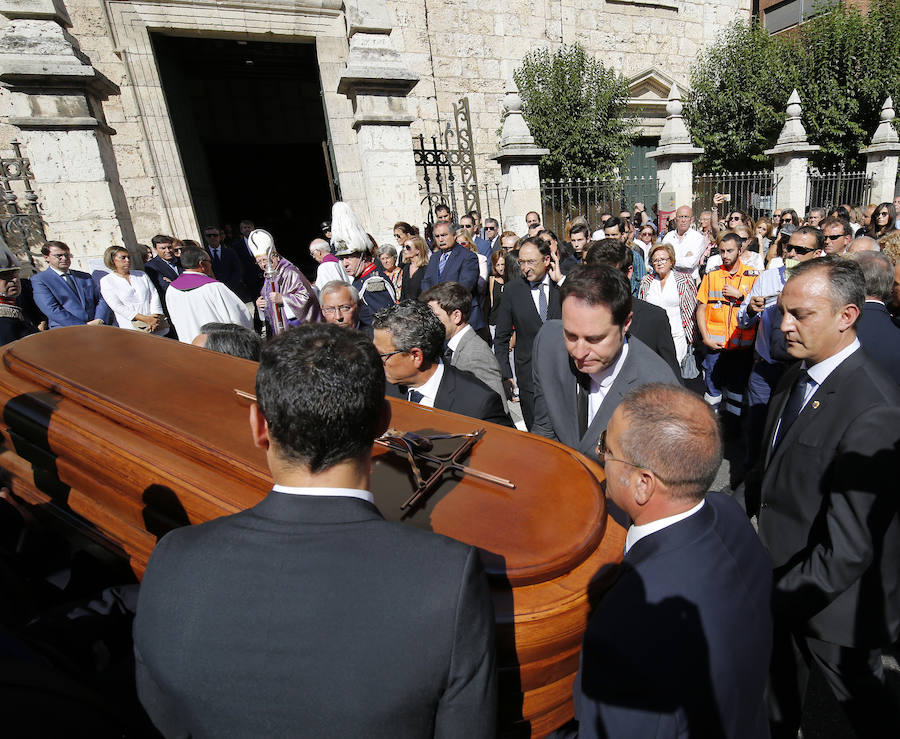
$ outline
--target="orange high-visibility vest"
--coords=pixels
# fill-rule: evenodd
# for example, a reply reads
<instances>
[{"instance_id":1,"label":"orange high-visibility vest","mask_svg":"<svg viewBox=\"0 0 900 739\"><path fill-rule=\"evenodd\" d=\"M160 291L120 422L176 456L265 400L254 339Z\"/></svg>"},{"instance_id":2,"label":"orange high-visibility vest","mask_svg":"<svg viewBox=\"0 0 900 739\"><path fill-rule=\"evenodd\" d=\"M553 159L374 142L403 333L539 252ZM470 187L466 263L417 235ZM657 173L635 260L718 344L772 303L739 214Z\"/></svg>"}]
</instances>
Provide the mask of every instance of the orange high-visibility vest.
<instances>
[{"instance_id":1,"label":"orange high-visibility vest","mask_svg":"<svg viewBox=\"0 0 900 739\"><path fill-rule=\"evenodd\" d=\"M724 343L726 349L751 348L755 339L756 325L749 328L740 328L737 323L738 309L759 275L759 271L747 268L743 263L739 263L738 271L733 275L724 266L704 276L697 294L698 303L706 304L705 318L707 334L711 340ZM728 298L723 293L724 285L730 285L741 291L742 298Z\"/></svg>"}]
</instances>

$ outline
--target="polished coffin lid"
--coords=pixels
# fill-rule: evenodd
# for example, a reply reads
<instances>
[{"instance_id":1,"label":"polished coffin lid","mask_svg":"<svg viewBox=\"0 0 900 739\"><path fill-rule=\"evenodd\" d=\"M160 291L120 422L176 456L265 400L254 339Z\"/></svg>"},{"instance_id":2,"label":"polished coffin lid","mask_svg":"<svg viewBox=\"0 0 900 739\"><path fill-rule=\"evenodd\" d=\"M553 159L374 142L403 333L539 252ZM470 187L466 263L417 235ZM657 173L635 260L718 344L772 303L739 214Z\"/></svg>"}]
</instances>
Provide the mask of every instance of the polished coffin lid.
<instances>
[{"instance_id":1,"label":"polished coffin lid","mask_svg":"<svg viewBox=\"0 0 900 739\"><path fill-rule=\"evenodd\" d=\"M53 431L69 401L135 433L167 461L160 468L161 481L181 499L193 524L211 516L196 511L176 482L181 469L193 476L198 466L209 472L204 490L205 503L224 514L254 505L269 491L271 480L263 452L251 445L247 405L233 391L254 392L256 364L166 339L110 327L82 326L57 329L28 337L4 348L0 381L6 427L15 431L16 424L45 423L51 453L65 459L66 444L52 441L63 437ZM517 586L538 583L567 573L591 556L603 537L606 519L600 467L581 455L555 441L391 398L392 427L405 431L463 433L486 427L487 432L463 462L516 484L512 490L465 475L450 474L427 501L408 516L399 509L412 490L412 476L405 458L376 446L372 486L376 504L386 518L410 523L479 547L488 573ZM142 449L117 447L117 438L109 438L109 464L114 468L119 451L140 458ZM437 451L450 451L460 440L436 442ZM67 459L77 467L79 459Z\"/></svg>"}]
</instances>

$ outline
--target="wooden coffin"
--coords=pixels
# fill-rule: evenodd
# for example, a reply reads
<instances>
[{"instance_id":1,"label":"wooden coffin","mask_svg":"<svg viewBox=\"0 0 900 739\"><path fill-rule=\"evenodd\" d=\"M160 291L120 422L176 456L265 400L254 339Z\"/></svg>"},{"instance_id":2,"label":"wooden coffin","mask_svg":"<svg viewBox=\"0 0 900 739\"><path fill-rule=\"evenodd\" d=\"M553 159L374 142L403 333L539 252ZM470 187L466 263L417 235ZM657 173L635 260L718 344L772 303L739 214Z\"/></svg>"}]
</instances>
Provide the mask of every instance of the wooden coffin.
<instances>
[{"instance_id":1,"label":"wooden coffin","mask_svg":"<svg viewBox=\"0 0 900 739\"><path fill-rule=\"evenodd\" d=\"M165 339L109 327L84 326L58 329L29 337L0 349L0 397L4 442L0 462L13 476L13 492L23 500L82 529L128 559L137 576L141 576L157 539L172 528L229 514L256 504L270 489L271 481L263 453L251 445L247 405L234 391L254 392L256 364ZM544 438L392 399L393 427L402 431L463 433L488 428L466 459L468 465L516 483L513 490L465 475L452 474L413 512L400 511L414 484L407 460L390 450L375 447L373 490L378 507L386 517L432 530L478 547L493 587L501 684L501 715L505 735L543 736L572 717L571 690L588 609L587 587L592 578L622 557L625 532L606 514L599 466L565 446Z\"/></svg>"}]
</instances>

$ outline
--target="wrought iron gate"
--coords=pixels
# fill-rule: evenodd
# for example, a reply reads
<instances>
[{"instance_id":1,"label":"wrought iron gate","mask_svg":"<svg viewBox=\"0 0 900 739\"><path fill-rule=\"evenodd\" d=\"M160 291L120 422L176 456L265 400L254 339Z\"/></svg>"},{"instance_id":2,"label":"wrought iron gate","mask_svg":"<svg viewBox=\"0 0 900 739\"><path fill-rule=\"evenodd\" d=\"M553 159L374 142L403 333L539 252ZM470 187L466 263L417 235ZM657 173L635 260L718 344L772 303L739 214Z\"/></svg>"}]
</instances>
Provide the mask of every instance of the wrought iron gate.
<instances>
[{"instance_id":1,"label":"wrought iron gate","mask_svg":"<svg viewBox=\"0 0 900 739\"><path fill-rule=\"evenodd\" d=\"M43 220L39 212L37 195L30 184L34 177L29 159L23 155L20 142L14 139L11 143L12 152L4 152L13 155L0 157L0 240L17 258L22 266L26 268L33 263L32 255L37 253L46 242ZM24 205L20 205L17 189L24 195ZM22 184L14 188L13 182Z\"/></svg>"},{"instance_id":2,"label":"wrought iron gate","mask_svg":"<svg viewBox=\"0 0 900 739\"><path fill-rule=\"evenodd\" d=\"M437 137L432 136L430 147L426 143L424 135L420 134L414 138L414 157L420 182L419 187L421 202L427 211L427 224L434 224L434 207L441 204L449 206L456 217L474 210L482 213L480 196L474 157L470 112L468 98L463 96L453 107L455 132L448 121L445 128ZM455 138L456 146L451 146L450 138Z\"/></svg>"}]
</instances>

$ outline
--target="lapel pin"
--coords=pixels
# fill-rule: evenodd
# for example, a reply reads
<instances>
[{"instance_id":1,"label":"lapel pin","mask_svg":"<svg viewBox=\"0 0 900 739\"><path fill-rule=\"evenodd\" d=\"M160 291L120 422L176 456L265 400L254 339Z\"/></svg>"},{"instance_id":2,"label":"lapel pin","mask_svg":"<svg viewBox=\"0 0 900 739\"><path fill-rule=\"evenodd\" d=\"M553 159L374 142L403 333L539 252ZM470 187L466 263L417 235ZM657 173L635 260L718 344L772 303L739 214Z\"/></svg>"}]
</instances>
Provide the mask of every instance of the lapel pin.
<instances>
[{"instance_id":1,"label":"lapel pin","mask_svg":"<svg viewBox=\"0 0 900 739\"><path fill-rule=\"evenodd\" d=\"M818 400L814 400L812 403L812 407L813 409L817 409L819 407L820 403Z\"/></svg>"}]
</instances>

